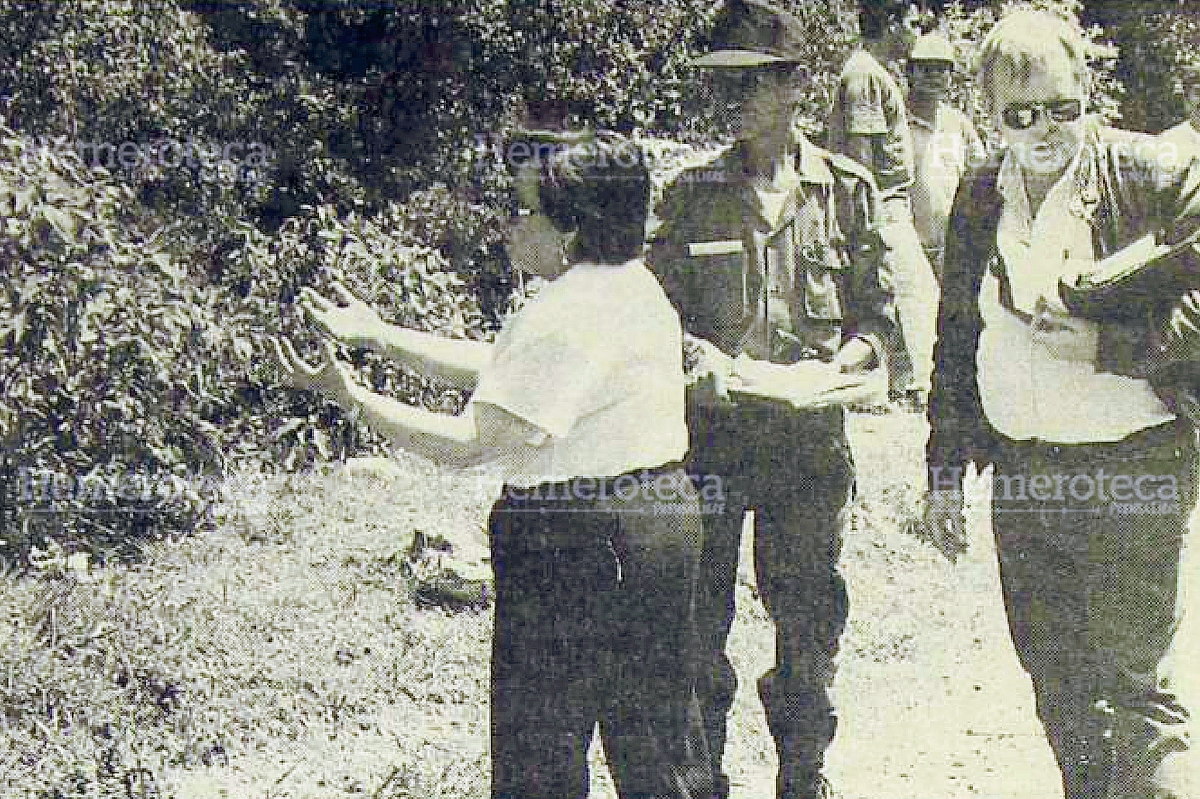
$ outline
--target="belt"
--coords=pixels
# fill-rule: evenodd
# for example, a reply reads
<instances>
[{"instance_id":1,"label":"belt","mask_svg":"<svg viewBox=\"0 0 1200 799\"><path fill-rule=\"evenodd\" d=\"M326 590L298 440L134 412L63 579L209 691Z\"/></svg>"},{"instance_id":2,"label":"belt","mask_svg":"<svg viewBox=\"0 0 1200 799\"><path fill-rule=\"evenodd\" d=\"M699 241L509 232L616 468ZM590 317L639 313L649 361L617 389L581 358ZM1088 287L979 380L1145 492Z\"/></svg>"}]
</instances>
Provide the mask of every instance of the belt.
<instances>
[{"instance_id":1,"label":"belt","mask_svg":"<svg viewBox=\"0 0 1200 799\"><path fill-rule=\"evenodd\" d=\"M509 503L559 505L567 501L585 503L594 501L600 497L619 497L635 486L642 486L664 475L683 474L685 470L683 463L674 461L655 466L626 472L620 475L599 477L580 476L564 481L549 481L530 487L504 485L501 496Z\"/></svg>"}]
</instances>

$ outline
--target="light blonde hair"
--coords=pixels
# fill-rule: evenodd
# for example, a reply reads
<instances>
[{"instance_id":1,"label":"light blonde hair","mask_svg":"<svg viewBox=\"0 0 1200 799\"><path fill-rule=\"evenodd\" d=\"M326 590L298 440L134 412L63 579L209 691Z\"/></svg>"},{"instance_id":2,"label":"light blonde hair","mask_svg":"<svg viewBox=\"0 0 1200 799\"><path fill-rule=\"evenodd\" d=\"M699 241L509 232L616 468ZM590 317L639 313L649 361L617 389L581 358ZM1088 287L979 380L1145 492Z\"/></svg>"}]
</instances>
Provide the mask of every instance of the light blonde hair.
<instances>
[{"instance_id":1,"label":"light blonde hair","mask_svg":"<svg viewBox=\"0 0 1200 799\"><path fill-rule=\"evenodd\" d=\"M1086 94L1090 87L1090 70L1087 63L1088 47L1079 28L1061 17L1051 13L1030 8L1022 8L1004 16L985 38L978 56L976 82L989 113L994 112L994 90L997 77L1016 82L1027 81L1036 67L1046 70L1058 60L1065 59L1076 81Z\"/></svg>"}]
</instances>

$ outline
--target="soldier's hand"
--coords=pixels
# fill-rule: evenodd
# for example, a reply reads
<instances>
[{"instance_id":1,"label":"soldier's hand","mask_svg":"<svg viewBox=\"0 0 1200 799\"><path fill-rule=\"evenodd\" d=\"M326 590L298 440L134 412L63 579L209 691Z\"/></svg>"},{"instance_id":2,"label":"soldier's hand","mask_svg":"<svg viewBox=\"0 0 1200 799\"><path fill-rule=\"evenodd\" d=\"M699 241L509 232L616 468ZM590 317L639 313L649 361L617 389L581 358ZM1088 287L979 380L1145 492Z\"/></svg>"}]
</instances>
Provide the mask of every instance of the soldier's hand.
<instances>
[{"instance_id":1,"label":"soldier's hand","mask_svg":"<svg viewBox=\"0 0 1200 799\"><path fill-rule=\"evenodd\" d=\"M700 377L706 374L710 374L726 378L733 373L733 359L722 351L714 344L702 338L687 333L684 337L684 354L689 374L695 377Z\"/></svg>"},{"instance_id":2,"label":"soldier's hand","mask_svg":"<svg viewBox=\"0 0 1200 799\"><path fill-rule=\"evenodd\" d=\"M960 485L956 490L949 489L927 490L918 503L914 517L910 522L911 530L919 537L932 543L952 562L960 555L966 552L968 545L964 512L964 494Z\"/></svg>"},{"instance_id":3,"label":"soldier's hand","mask_svg":"<svg viewBox=\"0 0 1200 799\"><path fill-rule=\"evenodd\" d=\"M691 384L689 388L691 402L706 407L728 406L732 402L729 396L729 388L734 370L734 363L733 359L707 340L687 334L684 338L685 363Z\"/></svg>"},{"instance_id":4,"label":"soldier's hand","mask_svg":"<svg viewBox=\"0 0 1200 799\"><path fill-rule=\"evenodd\" d=\"M833 363L844 373L862 373L877 366L877 361L874 350L868 342L860 338L852 338L843 345L834 356Z\"/></svg>"}]
</instances>

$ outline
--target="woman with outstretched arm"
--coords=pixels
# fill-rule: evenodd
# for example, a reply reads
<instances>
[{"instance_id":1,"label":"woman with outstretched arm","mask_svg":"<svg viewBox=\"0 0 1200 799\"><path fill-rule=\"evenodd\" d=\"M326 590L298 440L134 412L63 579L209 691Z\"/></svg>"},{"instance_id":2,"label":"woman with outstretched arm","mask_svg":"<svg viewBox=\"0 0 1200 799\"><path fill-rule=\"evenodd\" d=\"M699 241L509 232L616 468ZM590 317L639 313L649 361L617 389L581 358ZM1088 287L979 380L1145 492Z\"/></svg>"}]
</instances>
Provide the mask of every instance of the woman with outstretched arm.
<instances>
[{"instance_id":1,"label":"woman with outstretched arm","mask_svg":"<svg viewBox=\"0 0 1200 799\"><path fill-rule=\"evenodd\" d=\"M678 316L640 257L649 195L649 177L637 147L619 135L599 134L570 140L543 139L528 162L517 166L514 177L518 205L508 247L514 266L549 280L537 296L512 317L493 344L449 340L384 324L372 310L339 287L339 305L308 291L303 300L313 322L347 343L364 345L474 391L465 412L456 416L432 413L358 387L329 344L316 368L303 363L288 342L277 342L277 357L286 383L321 392L403 447L451 465L493 460L504 469L506 483L488 521L497 601L491 678L492 796L501 799L584 797L588 793L587 752L596 722L621 797L706 797L712 794L711 770L693 696L693 591L702 536L697 492L679 464L687 450L681 329Z\"/></svg>"}]
</instances>

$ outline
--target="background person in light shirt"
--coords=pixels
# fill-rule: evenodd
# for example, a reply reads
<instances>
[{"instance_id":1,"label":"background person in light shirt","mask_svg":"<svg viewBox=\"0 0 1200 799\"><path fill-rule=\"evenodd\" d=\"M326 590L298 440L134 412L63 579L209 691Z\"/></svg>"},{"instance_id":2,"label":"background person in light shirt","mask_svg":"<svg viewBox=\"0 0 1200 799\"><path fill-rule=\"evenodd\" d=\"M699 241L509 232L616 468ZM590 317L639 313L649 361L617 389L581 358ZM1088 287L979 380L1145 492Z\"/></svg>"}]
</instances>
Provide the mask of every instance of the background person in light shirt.
<instances>
[{"instance_id":1,"label":"background person in light shirt","mask_svg":"<svg viewBox=\"0 0 1200 799\"><path fill-rule=\"evenodd\" d=\"M937 280L915 229L910 194L914 176L914 149L903 91L886 66L907 56L914 35L905 20L911 5L904 0L858 0L861 47L852 53L841 70L828 124L828 147L832 151L852 158L872 172L880 195L880 233L886 246L886 256L894 287L898 334L889 341L888 363L891 395L921 409L929 393L935 328Z\"/></svg>"},{"instance_id":2,"label":"background person in light shirt","mask_svg":"<svg viewBox=\"0 0 1200 799\"><path fill-rule=\"evenodd\" d=\"M1164 157L1174 158L1178 163L1183 163L1191 158L1200 157L1200 56L1194 52L1191 59L1180 65L1178 71L1178 89L1183 98L1188 117L1177 125L1163 132L1160 139L1164 146L1162 150Z\"/></svg>"},{"instance_id":3,"label":"background person in light shirt","mask_svg":"<svg viewBox=\"0 0 1200 799\"><path fill-rule=\"evenodd\" d=\"M987 159L984 146L969 117L946 101L955 64L955 50L946 38L935 32L918 37L912 48L906 67L909 89L908 99L909 125L913 137L915 170L913 184L910 190L914 223L923 247L940 285L944 253L945 230L956 190L969 165L980 165ZM936 314L937 295L927 297L932 316Z\"/></svg>"},{"instance_id":4,"label":"background person in light shirt","mask_svg":"<svg viewBox=\"0 0 1200 799\"><path fill-rule=\"evenodd\" d=\"M1083 39L1075 28L1050 13L1021 10L1004 17L983 42L977 84L1005 145L994 159L964 179L950 218L927 451L931 483L925 520L931 533L962 541L961 478L966 464L994 465L992 521L1011 638L1032 681L1039 715L1057 760L1066 799L1200 796L1189 718L1198 706L1183 692L1179 658L1168 657L1181 642L1175 631L1183 616L1178 603L1180 552L1196 497L1197 435L1180 399L1197 387L1174 379L1195 369L1170 370L1163 354L1196 351L1196 293L1137 295L1096 319L1070 313L1062 301L1058 286L1094 269L1096 261L1156 230L1181 239L1200 223L1195 169L1164 166L1154 138L1112 129L1084 116L1090 84Z\"/></svg>"},{"instance_id":5,"label":"background person in light shirt","mask_svg":"<svg viewBox=\"0 0 1200 799\"><path fill-rule=\"evenodd\" d=\"M687 451L680 319L640 257L649 198L649 178L642 156L630 140L607 134L577 137L530 134L536 156L517 166L514 177L517 206L507 251L515 267L550 281L507 323L494 344L453 340L387 325L367 306L341 290L342 307L308 291L305 308L314 322L347 343L365 345L473 390L470 404L461 416L438 415L373 393L357 385L328 348L316 369L299 360L289 343L279 343L277 356L285 379L294 386L319 390L404 447L451 465L491 460L503 467L506 483L488 521L497 597L491 679L492 796L496 799L564 799L588 794L587 754L596 722L621 797L698 797L711 795L711 769L693 691L693 592L702 534L697 495L679 463Z\"/></svg>"}]
</instances>

